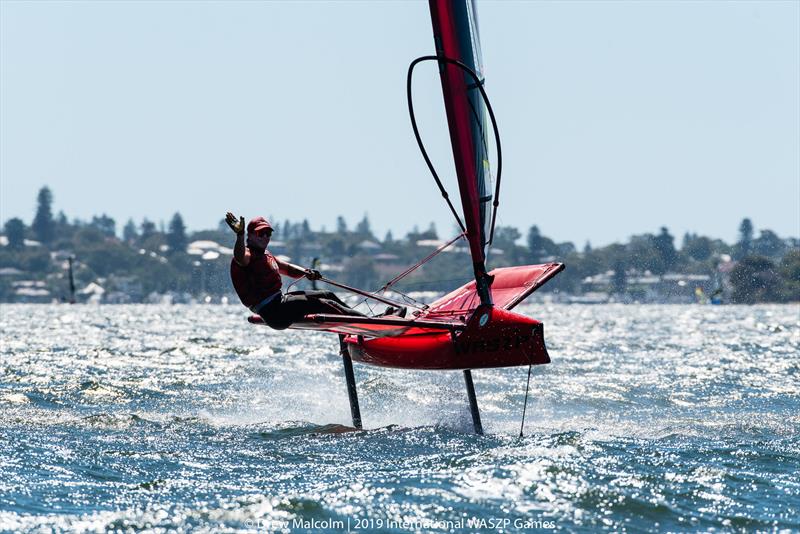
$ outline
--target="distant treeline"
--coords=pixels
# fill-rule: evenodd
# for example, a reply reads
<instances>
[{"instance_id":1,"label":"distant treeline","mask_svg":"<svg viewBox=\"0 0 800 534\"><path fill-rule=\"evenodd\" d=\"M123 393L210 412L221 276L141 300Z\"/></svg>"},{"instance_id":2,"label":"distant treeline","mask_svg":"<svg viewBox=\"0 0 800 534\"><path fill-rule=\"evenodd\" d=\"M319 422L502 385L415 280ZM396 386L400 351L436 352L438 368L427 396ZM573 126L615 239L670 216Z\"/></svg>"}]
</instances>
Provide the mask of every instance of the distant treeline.
<instances>
[{"instance_id":1,"label":"distant treeline","mask_svg":"<svg viewBox=\"0 0 800 534\"><path fill-rule=\"evenodd\" d=\"M18 218L8 219L3 225L5 246L0 247L0 301L16 301L22 282L35 281L55 298L66 296L65 260L74 256L75 275L78 288L94 283L104 288L106 300L124 302L145 301L150 295L172 292L199 297L229 295L232 290L228 276L230 254L209 242L232 248L234 237L222 220L217 228L188 233L180 214L176 212L166 226L144 219L137 223L129 219L118 234L117 221L103 213L87 221L69 220L63 211L53 215L53 194L46 186L38 192L36 212L30 225ZM586 291L589 278L605 272L610 278L608 293L631 296L637 289L628 281L641 274L662 275L669 273L706 276L726 291L726 301L747 303L800 301L800 241L796 238L782 238L769 229L760 229L758 237L751 219L744 218L740 224L738 242L730 244L716 238L686 233L676 248L675 238L665 226L655 233L636 234L627 242L594 248L587 242L580 250L571 242L556 243L531 225L524 236L516 227L498 226L489 263L491 267L559 261L567 264L567 269L541 290L579 295ZM377 289L399 272L431 252L441 237L432 222L423 232L417 228L397 239L391 231L381 238L374 235L366 215L351 228L341 215L333 231L313 230L307 220L274 222L273 251L290 257L293 262L307 265L318 257L329 277L366 289ZM464 241L459 243L397 284L402 291L453 289L471 278L471 267ZM188 245L201 240L200 249Z\"/></svg>"}]
</instances>

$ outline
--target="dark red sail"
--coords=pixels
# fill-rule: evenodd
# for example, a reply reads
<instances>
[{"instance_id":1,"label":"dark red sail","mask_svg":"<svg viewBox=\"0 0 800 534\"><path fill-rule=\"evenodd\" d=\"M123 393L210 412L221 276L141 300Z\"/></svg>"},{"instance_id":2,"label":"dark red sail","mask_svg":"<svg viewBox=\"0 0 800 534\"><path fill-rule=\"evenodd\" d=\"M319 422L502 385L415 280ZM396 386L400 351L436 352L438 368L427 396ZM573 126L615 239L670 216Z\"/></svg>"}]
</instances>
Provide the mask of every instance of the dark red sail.
<instances>
[{"instance_id":1,"label":"dark red sail","mask_svg":"<svg viewBox=\"0 0 800 534\"><path fill-rule=\"evenodd\" d=\"M456 64L440 62L440 75L464 218L472 258L476 266L476 278L484 267L491 206L491 179L488 160L488 147L485 134L486 110L480 92L471 76ZM429 0L437 56L459 61L471 69L483 81L481 56L476 14L474 2L469 0Z\"/></svg>"}]
</instances>

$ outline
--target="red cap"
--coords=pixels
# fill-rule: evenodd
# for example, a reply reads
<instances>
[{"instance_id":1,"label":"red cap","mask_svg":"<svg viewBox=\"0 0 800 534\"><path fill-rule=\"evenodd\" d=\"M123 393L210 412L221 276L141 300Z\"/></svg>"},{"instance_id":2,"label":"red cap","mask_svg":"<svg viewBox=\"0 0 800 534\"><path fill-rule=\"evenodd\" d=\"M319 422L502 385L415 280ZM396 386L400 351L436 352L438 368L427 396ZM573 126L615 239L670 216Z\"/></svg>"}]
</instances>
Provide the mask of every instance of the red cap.
<instances>
[{"instance_id":1,"label":"red cap","mask_svg":"<svg viewBox=\"0 0 800 534\"><path fill-rule=\"evenodd\" d=\"M247 234L253 233L266 228L272 230L271 224L263 217L259 216L254 218L248 223L247 228Z\"/></svg>"}]
</instances>

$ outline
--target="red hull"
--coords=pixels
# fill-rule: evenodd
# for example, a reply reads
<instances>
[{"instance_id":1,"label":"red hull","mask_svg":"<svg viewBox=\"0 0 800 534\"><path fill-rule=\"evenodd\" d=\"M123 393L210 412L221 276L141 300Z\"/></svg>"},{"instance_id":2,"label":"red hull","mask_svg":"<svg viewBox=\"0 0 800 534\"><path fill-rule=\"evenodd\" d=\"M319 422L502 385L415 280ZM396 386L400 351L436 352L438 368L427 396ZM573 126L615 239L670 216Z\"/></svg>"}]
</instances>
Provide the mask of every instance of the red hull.
<instances>
[{"instance_id":1,"label":"red hull","mask_svg":"<svg viewBox=\"0 0 800 534\"><path fill-rule=\"evenodd\" d=\"M545 346L542 322L509 311L563 269L563 264L551 263L547 264L499 268L489 273L493 280L491 289L494 307L479 306L475 280L440 298L424 311L409 318L393 317L357 317L342 315L308 315L303 322L294 323L290 328L327 331L343 335L352 359L359 362L386 367L433 370L491 368L550 363L550 359ZM260 316L250 316L249 321L256 324L264 324Z\"/></svg>"},{"instance_id":2,"label":"red hull","mask_svg":"<svg viewBox=\"0 0 800 534\"><path fill-rule=\"evenodd\" d=\"M345 338L351 358L355 361L378 366L413 369L440 370L491 368L550 363L550 359L545 346L542 323L522 315L498 308L480 307L471 316L464 331L460 333L432 333L370 339L352 335Z\"/></svg>"}]
</instances>

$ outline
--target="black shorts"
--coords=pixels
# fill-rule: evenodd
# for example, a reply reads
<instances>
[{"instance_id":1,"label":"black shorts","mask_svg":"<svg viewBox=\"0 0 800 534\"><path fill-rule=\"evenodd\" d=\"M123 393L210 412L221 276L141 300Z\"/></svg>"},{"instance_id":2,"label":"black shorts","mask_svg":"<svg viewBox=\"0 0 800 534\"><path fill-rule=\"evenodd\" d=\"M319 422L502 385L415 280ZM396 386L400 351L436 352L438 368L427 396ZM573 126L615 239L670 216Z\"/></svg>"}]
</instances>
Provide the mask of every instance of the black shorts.
<instances>
[{"instance_id":1,"label":"black shorts","mask_svg":"<svg viewBox=\"0 0 800 534\"><path fill-rule=\"evenodd\" d=\"M314 314L327 314L342 315L365 316L365 315L349 307L332 292L328 291L297 291L288 293L275 298L258 312L267 325L274 329L280 330L288 328L292 324L302 320L304 316Z\"/></svg>"}]
</instances>

